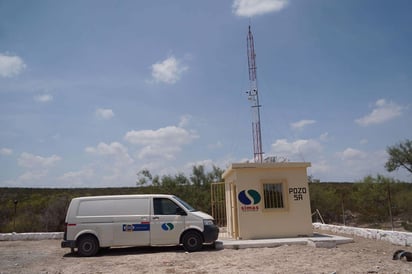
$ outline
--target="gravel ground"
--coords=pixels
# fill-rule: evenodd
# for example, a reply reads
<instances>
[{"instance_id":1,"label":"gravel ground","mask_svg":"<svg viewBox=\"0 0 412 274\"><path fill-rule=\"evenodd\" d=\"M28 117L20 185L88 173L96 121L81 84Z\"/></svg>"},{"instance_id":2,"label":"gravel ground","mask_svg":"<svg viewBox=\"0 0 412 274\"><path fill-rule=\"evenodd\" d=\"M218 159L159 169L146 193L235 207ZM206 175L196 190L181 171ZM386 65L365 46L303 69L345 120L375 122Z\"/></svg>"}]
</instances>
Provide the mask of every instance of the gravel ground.
<instances>
[{"instance_id":1,"label":"gravel ground","mask_svg":"<svg viewBox=\"0 0 412 274\"><path fill-rule=\"evenodd\" d=\"M22 241L0 241L0 273L412 273L412 262L391 260L394 250L401 249L412 251L410 247L399 247L383 241L370 240L354 237L355 243L339 245L335 248L330 249L309 247L300 245L284 246L273 248L256 248L233 250L234 249L215 250L208 248L200 252L188 253L179 247L123 248L114 248L102 251L96 257L86 258L78 257L67 249L60 248L60 240Z\"/></svg>"}]
</instances>

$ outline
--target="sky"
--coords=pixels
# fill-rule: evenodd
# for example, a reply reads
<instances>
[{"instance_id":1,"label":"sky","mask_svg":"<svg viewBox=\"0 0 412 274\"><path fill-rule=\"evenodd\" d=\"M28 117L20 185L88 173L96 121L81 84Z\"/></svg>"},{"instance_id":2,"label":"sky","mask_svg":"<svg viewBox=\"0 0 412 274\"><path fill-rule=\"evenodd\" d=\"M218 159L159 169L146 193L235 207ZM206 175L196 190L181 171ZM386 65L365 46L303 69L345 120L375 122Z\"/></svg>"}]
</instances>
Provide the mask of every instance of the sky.
<instances>
[{"instance_id":1,"label":"sky","mask_svg":"<svg viewBox=\"0 0 412 274\"><path fill-rule=\"evenodd\" d=\"M386 148L412 138L412 31L411 0L362 0L289 0L127 1L98 0L46 1L0 0L0 187L106 187L135 186L138 172L146 168L154 175L190 174L194 165L203 165L209 171L213 164L225 170L231 163L253 161L252 108L246 94L249 88L246 40L249 24L254 35L259 96L261 107L262 144L264 155L295 162L311 162L308 174L319 181L356 182L367 176L382 175L412 183L412 175L401 169L390 174L383 168L388 158Z\"/></svg>"}]
</instances>

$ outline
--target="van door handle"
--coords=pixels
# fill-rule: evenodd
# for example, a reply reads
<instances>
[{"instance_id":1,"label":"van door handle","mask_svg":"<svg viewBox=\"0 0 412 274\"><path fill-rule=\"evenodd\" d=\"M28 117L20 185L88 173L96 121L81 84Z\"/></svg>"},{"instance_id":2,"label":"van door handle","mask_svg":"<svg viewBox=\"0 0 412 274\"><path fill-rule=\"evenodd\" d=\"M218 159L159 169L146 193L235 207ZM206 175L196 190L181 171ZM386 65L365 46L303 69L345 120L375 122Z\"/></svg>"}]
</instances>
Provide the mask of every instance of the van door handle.
<instances>
[{"instance_id":1,"label":"van door handle","mask_svg":"<svg viewBox=\"0 0 412 274\"><path fill-rule=\"evenodd\" d=\"M159 217L156 217L156 216L151 219L155 220L159 220Z\"/></svg>"}]
</instances>

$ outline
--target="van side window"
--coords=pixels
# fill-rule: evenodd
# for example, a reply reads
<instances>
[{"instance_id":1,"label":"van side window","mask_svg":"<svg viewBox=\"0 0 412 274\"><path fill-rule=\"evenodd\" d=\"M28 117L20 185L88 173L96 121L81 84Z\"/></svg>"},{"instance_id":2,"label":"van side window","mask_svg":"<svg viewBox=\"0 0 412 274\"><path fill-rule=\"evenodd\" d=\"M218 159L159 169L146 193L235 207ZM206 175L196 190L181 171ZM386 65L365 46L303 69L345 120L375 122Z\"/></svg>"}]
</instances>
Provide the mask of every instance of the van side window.
<instances>
[{"instance_id":1,"label":"van side window","mask_svg":"<svg viewBox=\"0 0 412 274\"><path fill-rule=\"evenodd\" d=\"M166 198L154 198L154 214L157 215L177 215L177 211L180 207L177 205L172 201Z\"/></svg>"}]
</instances>

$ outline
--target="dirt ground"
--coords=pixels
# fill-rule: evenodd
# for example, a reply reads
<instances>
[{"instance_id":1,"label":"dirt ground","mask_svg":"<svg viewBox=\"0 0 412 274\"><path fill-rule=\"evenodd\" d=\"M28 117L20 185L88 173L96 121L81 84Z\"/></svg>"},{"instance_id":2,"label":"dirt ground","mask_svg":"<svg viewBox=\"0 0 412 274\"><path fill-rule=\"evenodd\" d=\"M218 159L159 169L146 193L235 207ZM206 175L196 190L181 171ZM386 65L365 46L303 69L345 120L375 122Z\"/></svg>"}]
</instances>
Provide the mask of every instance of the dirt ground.
<instances>
[{"instance_id":1,"label":"dirt ground","mask_svg":"<svg viewBox=\"0 0 412 274\"><path fill-rule=\"evenodd\" d=\"M412 251L412 247L399 247L383 241L370 240L354 237L354 243L339 245L333 249L317 248L300 245L283 246L272 248L256 248L233 250L234 249L215 250L208 248L200 252L188 253L179 247L125 248L114 248L102 251L96 257L82 258L70 253L70 249L64 249L60 247L60 240L24 241L0 241L0 273L412 273L412 262L391 260L394 250L401 249Z\"/></svg>"}]
</instances>

